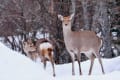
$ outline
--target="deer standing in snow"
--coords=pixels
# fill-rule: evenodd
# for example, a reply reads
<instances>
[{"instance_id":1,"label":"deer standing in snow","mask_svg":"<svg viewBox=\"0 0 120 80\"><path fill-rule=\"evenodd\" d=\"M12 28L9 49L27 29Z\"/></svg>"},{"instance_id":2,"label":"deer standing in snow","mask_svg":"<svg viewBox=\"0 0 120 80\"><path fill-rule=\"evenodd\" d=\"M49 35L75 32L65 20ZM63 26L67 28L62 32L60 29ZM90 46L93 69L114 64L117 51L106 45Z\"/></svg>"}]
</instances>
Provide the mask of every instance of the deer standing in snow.
<instances>
[{"instance_id":1,"label":"deer standing in snow","mask_svg":"<svg viewBox=\"0 0 120 80\"><path fill-rule=\"evenodd\" d=\"M81 76L82 74L80 62L81 58L81 53L84 53L91 61L91 63L89 71L89 75L91 75L92 69L94 62L95 57L97 57L101 66L102 72L103 74L104 72L104 71L102 63L100 56L99 51L102 45L102 39L101 39L97 36L95 32L86 30L84 31L78 31L80 32L72 31L71 28L72 19L74 16L74 14L71 15L66 17L61 16L63 15L58 15L58 17L62 22L63 34L66 48L68 51L71 57L72 61L72 75L75 75L74 68L75 54L77 57L78 62L79 66L79 71Z\"/></svg>"},{"instance_id":2,"label":"deer standing in snow","mask_svg":"<svg viewBox=\"0 0 120 80\"><path fill-rule=\"evenodd\" d=\"M42 63L43 61L44 67L45 69L46 67L46 62L49 61L51 62L53 70L53 76L55 76L55 72L54 63L54 51L53 53L54 48L53 44L48 40L43 38L44 39L41 39L37 40L36 45L38 54L40 57Z\"/></svg>"},{"instance_id":3,"label":"deer standing in snow","mask_svg":"<svg viewBox=\"0 0 120 80\"><path fill-rule=\"evenodd\" d=\"M53 76L55 76L54 60L54 55L53 50L54 48L52 42L49 41L49 40L42 38L43 39L38 39L37 42L36 40L34 44L33 41L31 39L27 39L29 40L23 42L23 49L24 51L27 55L29 57L33 60L34 60L35 62L36 58L40 57L41 61L42 63L43 61L44 67L45 69L46 67L46 62L49 61L51 62L53 70Z\"/></svg>"}]
</instances>

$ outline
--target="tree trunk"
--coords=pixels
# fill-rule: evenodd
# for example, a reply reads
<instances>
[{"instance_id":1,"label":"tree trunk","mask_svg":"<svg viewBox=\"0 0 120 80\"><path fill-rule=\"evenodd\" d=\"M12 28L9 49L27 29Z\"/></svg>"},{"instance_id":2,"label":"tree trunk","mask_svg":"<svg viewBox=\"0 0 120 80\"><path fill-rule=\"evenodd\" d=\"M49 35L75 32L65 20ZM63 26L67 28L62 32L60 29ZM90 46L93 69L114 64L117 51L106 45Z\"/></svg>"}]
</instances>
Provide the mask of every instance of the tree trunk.
<instances>
[{"instance_id":1,"label":"tree trunk","mask_svg":"<svg viewBox=\"0 0 120 80\"><path fill-rule=\"evenodd\" d=\"M103 57L111 58L112 57L111 48L111 42L110 29L111 25L110 24L110 18L108 17L110 17L108 13L108 2L105 0L97 0L97 4L96 9L98 11L96 11L98 14L98 22L102 28L103 43L103 49L104 47L103 52L104 53Z\"/></svg>"},{"instance_id":2,"label":"tree trunk","mask_svg":"<svg viewBox=\"0 0 120 80\"><path fill-rule=\"evenodd\" d=\"M94 1L90 0L81 0L83 9L83 13L84 19L83 17L84 21L84 25L83 29L88 30L92 30L96 32L96 33L100 32L102 33L101 37L103 38L103 47L102 51L103 49L102 53L103 51L103 57L107 57L108 58L112 57L111 48L111 42L110 29L111 25L110 24L110 20L109 16L110 17L108 13L108 1L106 0L92 0Z\"/></svg>"}]
</instances>

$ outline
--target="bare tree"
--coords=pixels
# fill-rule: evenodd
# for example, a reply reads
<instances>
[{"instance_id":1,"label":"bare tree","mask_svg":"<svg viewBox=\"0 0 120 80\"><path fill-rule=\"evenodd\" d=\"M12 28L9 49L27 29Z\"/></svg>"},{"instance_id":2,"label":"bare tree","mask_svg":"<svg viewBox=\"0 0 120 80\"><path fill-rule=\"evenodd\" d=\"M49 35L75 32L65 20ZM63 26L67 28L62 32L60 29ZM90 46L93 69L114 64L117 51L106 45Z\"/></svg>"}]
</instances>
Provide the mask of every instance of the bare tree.
<instances>
[{"instance_id":1,"label":"bare tree","mask_svg":"<svg viewBox=\"0 0 120 80\"><path fill-rule=\"evenodd\" d=\"M56 14L60 14L64 16L68 16L69 15L73 12L75 13L75 17L73 21L72 30L74 31L78 31L82 29L85 30L92 30L96 32L97 33L101 32L102 33L101 36L103 39L104 43L102 51L104 53L104 57L112 57L111 50L111 37L110 33L111 25L113 28L116 24L119 25L119 16L117 13L117 17L111 13L110 15L111 10L109 6L110 6L110 3L113 3L118 6L119 0L0 0L0 36L4 37L4 39L8 42L12 49L16 50L21 51L22 49L21 41L27 38L28 37L37 38L36 36L38 32L41 34L45 34L42 36L46 37L45 33L49 34L49 39L53 40L54 43L56 47L55 51L56 61L57 63L61 63L70 62L70 57L67 51L66 51L64 43L62 30L61 23L58 19ZM111 16L114 17L111 21ZM87 58L83 58L84 61ZM117 11L119 9L118 7Z\"/></svg>"}]
</instances>

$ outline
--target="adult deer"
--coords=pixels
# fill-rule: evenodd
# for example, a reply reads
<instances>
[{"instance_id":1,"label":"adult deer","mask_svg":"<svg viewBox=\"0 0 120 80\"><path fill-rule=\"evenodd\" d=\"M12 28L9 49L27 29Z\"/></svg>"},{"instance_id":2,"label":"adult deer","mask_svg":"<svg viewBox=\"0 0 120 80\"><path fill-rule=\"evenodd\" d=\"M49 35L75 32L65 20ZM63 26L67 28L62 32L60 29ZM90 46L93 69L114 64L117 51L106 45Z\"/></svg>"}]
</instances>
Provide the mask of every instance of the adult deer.
<instances>
[{"instance_id":1,"label":"adult deer","mask_svg":"<svg viewBox=\"0 0 120 80\"><path fill-rule=\"evenodd\" d=\"M75 54L77 57L78 62L79 66L79 71L81 76L82 74L80 62L81 58L81 53L84 53L91 61L91 63L89 71L89 75L91 75L92 69L94 62L95 57L97 57L101 66L102 72L103 74L104 72L104 71L102 63L100 56L99 51L102 45L102 39L101 39L97 36L95 32L86 30L84 31L78 31L80 32L73 31L71 30L72 20L73 16L74 18L74 14L71 15L66 17L61 16L63 15L58 15L58 17L62 22L63 34L66 48L68 51L71 57L72 61L72 75L75 75L74 68Z\"/></svg>"},{"instance_id":2,"label":"adult deer","mask_svg":"<svg viewBox=\"0 0 120 80\"><path fill-rule=\"evenodd\" d=\"M42 63L43 61L44 67L45 69L46 67L46 62L49 61L51 62L53 70L53 76L55 76L55 72L54 63L54 51L53 53L54 48L52 43L50 43L52 42L48 40L43 38L44 39L38 39L36 43L37 51L39 56L41 60Z\"/></svg>"}]
</instances>

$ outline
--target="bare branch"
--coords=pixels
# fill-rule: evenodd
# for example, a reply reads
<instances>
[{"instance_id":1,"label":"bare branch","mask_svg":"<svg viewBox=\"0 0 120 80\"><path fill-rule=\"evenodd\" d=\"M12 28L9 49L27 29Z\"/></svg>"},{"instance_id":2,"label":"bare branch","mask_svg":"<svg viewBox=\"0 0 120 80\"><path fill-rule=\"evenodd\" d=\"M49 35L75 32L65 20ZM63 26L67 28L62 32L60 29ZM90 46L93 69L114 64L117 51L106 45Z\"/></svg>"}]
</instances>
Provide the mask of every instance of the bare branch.
<instances>
[{"instance_id":1,"label":"bare branch","mask_svg":"<svg viewBox=\"0 0 120 80\"><path fill-rule=\"evenodd\" d=\"M70 10L70 13L74 13L74 15L76 11L75 7L76 9L76 3L75 5L76 0L71 0L72 6L72 10Z\"/></svg>"},{"instance_id":2,"label":"bare branch","mask_svg":"<svg viewBox=\"0 0 120 80\"><path fill-rule=\"evenodd\" d=\"M49 12L52 14L56 13L54 11L54 0L51 0L49 9L48 13Z\"/></svg>"}]
</instances>

